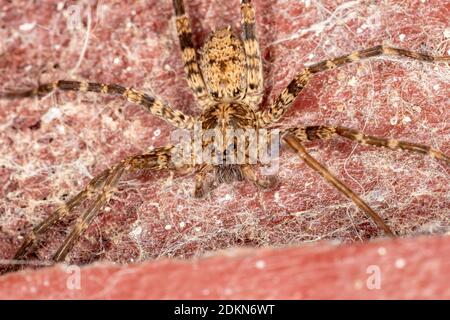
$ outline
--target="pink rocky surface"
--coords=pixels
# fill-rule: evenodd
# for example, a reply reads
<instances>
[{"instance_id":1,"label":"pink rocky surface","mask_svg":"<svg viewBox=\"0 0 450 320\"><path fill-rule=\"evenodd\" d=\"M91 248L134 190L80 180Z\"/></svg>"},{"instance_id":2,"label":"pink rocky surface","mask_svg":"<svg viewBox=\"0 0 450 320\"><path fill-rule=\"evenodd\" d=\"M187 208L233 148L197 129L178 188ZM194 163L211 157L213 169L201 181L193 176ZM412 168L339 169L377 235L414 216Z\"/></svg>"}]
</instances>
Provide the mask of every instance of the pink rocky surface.
<instances>
[{"instance_id":1,"label":"pink rocky surface","mask_svg":"<svg viewBox=\"0 0 450 320\"><path fill-rule=\"evenodd\" d=\"M193 175L143 172L125 177L112 201L87 231L70 256L73 263L88 263L100 260L127 263L159 258L189 258L231 247L261 247L302 244L323 240L357 243L381 236L382 232L360 211L289 151L281 156L278 186L270 190L259 190L248 182L221 186L204 199L193 199ZM137 3L130 1L81 2L29 1L0 2L0 90L24 88L55 79L71 79L118 83L139 88L164 99L185 113L200 114L184 78L170 1L147 1ZM43 99L0 101L0 259L11 258L26 233L66 199L81 190L92 177L125 157L169 142L170 126L121 98L79 93L57 93ZM267 106L303 66L328 58L382 43L439 55L449 54L448 4L443 1L399 1L377 2L333 1L255 1L259 36L263 53L266 95L262 108ZM449 69L445 64L435 65L383 56L315 76L280 123L280 127L323 124L347 126L370 134L428 144L448 154L450 150L448 117ZM424 234L449 234L449 167L428 157L356 145L343 139L307 144L311 154L324 163L368 202L398 234L409 237ZM213 1L193 0L186 4L187 10L193 20L194 40L198 46L217 27L229 25L239 30L239 1ZM46 262L62 242L70 227L69 221L62 221L46 235L32 259ZM82 18L80 23L76 20L77 7Z\"/></svg>"},{"instance_id":2,"label":"pink rocky surface","mask_svg":"<svg viewBox=\"0 0 450 320\"><path fill-rule=\"evenodd\" d=\"M212 257L196 259L188 262L165 259L124 266L97 263L81 268L67 267L60 265L35 271L28 270L0 277L0 299L446 299L450 299L449 277L450 265L446 256L450 249L448 238L436 237L376 241L368 243L338 246L323 243L300 247L247 249L228 249Z\"/></svg>"}]
</instances>

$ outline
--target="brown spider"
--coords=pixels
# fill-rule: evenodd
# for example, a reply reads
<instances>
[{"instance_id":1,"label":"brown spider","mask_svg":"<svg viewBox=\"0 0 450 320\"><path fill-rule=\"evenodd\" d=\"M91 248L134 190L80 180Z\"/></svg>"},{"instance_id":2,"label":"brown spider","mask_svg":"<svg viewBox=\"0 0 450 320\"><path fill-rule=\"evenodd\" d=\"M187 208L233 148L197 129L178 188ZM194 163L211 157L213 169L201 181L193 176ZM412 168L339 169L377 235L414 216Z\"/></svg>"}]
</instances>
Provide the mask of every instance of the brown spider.
<instances>
[{"instance_id":1,"label":"brown spider","mask_svg":"<svg viewBox=\"0 0 450 320\"><path fill-rule=\"evenodd\" d=\"M449 62L450 56L436 57L429 55L381 45L358 51L339 57L319 62L308 67L298 73L285 89L281 92L268 109L258 110L263 98L263 80L261 55L255 29L255 13L250 0L241 0L241 11L243 34L240 40L229 27L213 32L203 46L199 59L193 46L191 27L182 0L174 0L173 4L176 17L176 25L188 82L203 112L198 119L175 110L168 104L136 89L114 84L60 80L42 85L28 91L3 93L0 97L9 99L42 96L56 90L91 92L120 95L129 101L143 106L151 113L178 128L193 132L198 122L204 135L210 129L218 129L224 138L228 129L258 130L262 128L271 129L284 115L295 99L315 74L367 58L383 55L398 56L429 62ZM196 171L195 196L200 198L218 184L239 180L248 180L261 188L273 185L272 177L261 177L256 174L254 163L250 161L249 148L244 149L244 163L227 162L228 150L237 151L236 139L227 140L219 151L222 163L197 163L193 157L181 164L173 160L179 151L175 145L158 148L145 154L128 157L116 165L102 172L91 180L86 187L33 229L26 237L14 257L17 261L24 259L40 236L74 209L86 201L92 201L87 209L77 220L69 235L53 256L55 262L64 261L71 249L99 212L108 202L120 178L125 172L143 169L160 170L176 170L189 168ZM376 223L389 236L395 235L382 218L348 187L308 154L302 142L320 139L329 139L340 136L361 144L385 147L394 150L406 150L427 155L450 164L450 157L425 145L370 136L349 128L315 125L293 127L280 131L280 139L297 153L303 161L348 197ZM203 136L201 149L206 150L212 141Z\"/></svg>"}]
</instances>

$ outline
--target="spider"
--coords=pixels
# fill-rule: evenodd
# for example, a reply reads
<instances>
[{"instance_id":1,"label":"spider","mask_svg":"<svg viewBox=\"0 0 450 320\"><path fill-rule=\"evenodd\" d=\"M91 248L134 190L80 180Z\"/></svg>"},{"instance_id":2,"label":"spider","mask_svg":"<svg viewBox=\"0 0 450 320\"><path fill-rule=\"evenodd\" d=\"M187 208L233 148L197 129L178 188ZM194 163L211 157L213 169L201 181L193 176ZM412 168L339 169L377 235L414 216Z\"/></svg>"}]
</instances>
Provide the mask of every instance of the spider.
<instances>
[{"instance_id":1,"label":"spider","mask_svg":"<svg viewBox=\"0 0 450 320\"><path fill-rule=\"evenodd\" d=\"M256 34L255 11L250 0L240 0L242 36L237 36L229 26L211 33L198 54L193 45L191 26L182 0L173 0L176 25L187 81L202 111L199 117L190 116L176 110L167 103L137 89L116 84L62 80L41 84L34 88L23 91L0 93L0 98L7 99L42 97L56 90L87 92L120 96L143 107L153 115L164 120L176 128L193 132L199 125L202 138L201 150L205 151L212 142L206 135L207 130L217 130L224 138L228 129L257 130L264 128L270 131L289 109L293 102L316 74L365 59L382 55L404 57L429 63L450 62L450 56L436 56L383 45L379 45L313 64L300 71L266 109L260 111L264 91L261 52ZM32 251L39 239L49 228L72 212L75 208L86 202L90 203L87 208L78 218L69 234L52 258L56 262L65 261L71 249L101 210L109 201L121 177L127 172L148 169L156 171L188 169L196 172L194 197L202 197L219 184L240 180L246 180L262 188L270 188L274 183L273 177L257 175L256 164L250 161L248 142L244 150L244 163L231 162L227 156L238 148L235 138L227 140L223 146L214 152L219 155L220 163L197 163L194 156L181 164L173 160L179 151L177 144L160 147L146 153L128 157L94 177L84 189L55 210L50 216L34 227L26 237L14 256L14 260L23 260ZM404 150L426 155L449 164L449 156L426 145L371 136L349 128L324 125L308 125L282 129L278 138L285 149L290 148L310 167L350 199L388 236L392 237L396 234L381 217L373 210L354 192L307 152L304 146L305 142L342 137L360 144L397 150Z\"/></svg>"}]
</instances>

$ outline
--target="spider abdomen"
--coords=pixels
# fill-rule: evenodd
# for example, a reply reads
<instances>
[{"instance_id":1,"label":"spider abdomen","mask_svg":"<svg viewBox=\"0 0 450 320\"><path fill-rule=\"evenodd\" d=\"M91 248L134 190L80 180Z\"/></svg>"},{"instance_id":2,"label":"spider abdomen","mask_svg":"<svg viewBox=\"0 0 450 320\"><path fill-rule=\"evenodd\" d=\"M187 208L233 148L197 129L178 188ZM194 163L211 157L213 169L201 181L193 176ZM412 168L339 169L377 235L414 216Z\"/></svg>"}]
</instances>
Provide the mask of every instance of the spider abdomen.
<instances>
[{"instance_id":1,"label":"spider abdomen","mask_svg":"<svg viewBox=\"0 0 450 320\"><path fill-rule=\"evenodd\" d=\"M225 28L212 33L202 48L200 60L200 68L209 93L216 101L233 101L242 98L245 93L246 83L247 83L246 74L246 68L245 53L243 45L240 39L232 32L230 28Z\"/></svg>"}]
</instances>

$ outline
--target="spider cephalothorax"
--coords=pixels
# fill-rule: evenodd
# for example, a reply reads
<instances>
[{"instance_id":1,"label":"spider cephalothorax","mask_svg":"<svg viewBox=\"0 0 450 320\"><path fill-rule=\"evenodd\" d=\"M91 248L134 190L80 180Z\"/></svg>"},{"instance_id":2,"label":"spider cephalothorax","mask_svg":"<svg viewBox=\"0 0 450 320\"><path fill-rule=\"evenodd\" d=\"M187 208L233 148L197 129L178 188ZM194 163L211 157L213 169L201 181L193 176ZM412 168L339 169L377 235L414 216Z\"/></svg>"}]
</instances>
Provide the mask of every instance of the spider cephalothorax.
<instances>
[{"instance_id":1,"label":"spider cephalothorax","mask_svg":"<svg viewBox=\"0 0 450 320\"><path fill-rule=\"evenodd\" d=\"M130 156L93 178L85 188L33 229L26 237L15 255L15 259L21 260L27 255L39 237L58 221L64 218L73 210L85 202L89 203L86 210L77 220L73 229L53 257L54 261L64 260L77 240L109 200L122 175L128 171L144 169L157 170L177 170L185 167L196 173L195 196L202 196L219 184L245 179L261 187L268 187L274 184L273 175L256 175L255 165L265 164L256 155L269 144L268 136L273 137L274 126L285 114L296 98L315 74L368 58L383 55L403 57L434 63L450 61L450 56L436 56L380 45L316 63L299 72L268 108L260 111L259 106L263 97L263 79L261 55L255 29L255 13L250 0L241 0L242 34L241 39L227 27L212 33L202 48L199 61L193 44L191 27L182 0L173 0L176 24L187 80L202 111L198 118L178 111L165 102L136 89L114 84L60 80L45 84L23 92L9 92L0 94L0 98L21 98L45 95L57 89L64 91L92 92L122 96L131 102L143 106L152 114L166 121L175 127L187 131L189 135L199 135L198 151L185 153L180 163L178 144L157 148L145 154ZM449 164L450 158L445 154L426 145L370 136L348 128L324 125L293 126L276 133L277 141L282 141L299 155L304 162L349 198L389 236L395 234L377 213L372 210L365 202L306 151L303 143L313 140L342 137L361 144L388 148L392 150L405 150L426 155ZM197 157L198 152L202 157L200 161Z\"/></svg>"},{"instance_id":2,"label":"spider cephalothorax","mask_svg":"<svg viewBox=\"0 0 450 320\"><path fill-rule=\"evenodd\" d=\"M257 121L255 113L250 107L244 104L221 102L210 107L204 111L200 117L200 121L203 150L210 149L213 154L207 158L215 161L210 164L217 164L215 170L218 183L229 182L236 180L241 180L246 176L242 172L239 164L236 159L241 153L244 160L239 163L250 163L244 159L249 157L249 141L245 135L250 132L256 132L257 128ZM242 139L242 143L238 143L237 139ZM197 192L194 194L201 194Z\"/></svg>"}]
</instances>

